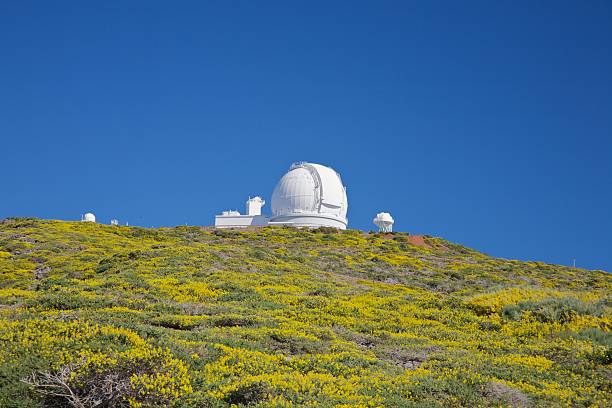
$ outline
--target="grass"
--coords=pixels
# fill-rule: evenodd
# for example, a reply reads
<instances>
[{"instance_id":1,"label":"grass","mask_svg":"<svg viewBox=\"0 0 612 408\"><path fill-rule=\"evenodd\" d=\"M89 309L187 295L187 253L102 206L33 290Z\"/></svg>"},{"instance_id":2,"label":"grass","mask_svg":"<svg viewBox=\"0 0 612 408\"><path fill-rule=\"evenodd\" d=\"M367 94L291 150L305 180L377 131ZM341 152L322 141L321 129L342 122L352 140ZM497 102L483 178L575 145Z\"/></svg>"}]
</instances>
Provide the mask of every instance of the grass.
<instances>
[{"instance_id":1,"label":"grass","mask_svg":"<svg viewBox=\"0 0 612 408\"><path fill-rule=\"evenodd\" d=\"M97 399L104 406L174 406L178 407L391 406L609 406L612 348L610 302L612 279L608 273L539 263L497 259L439 238L425 237L425 245L413 245L406 233L381 234L358 231L310 230L276 227L239 231L192 227L150 229L22 218L0 221L0 407L77 406Z\"/></svg>"}]
</instances>

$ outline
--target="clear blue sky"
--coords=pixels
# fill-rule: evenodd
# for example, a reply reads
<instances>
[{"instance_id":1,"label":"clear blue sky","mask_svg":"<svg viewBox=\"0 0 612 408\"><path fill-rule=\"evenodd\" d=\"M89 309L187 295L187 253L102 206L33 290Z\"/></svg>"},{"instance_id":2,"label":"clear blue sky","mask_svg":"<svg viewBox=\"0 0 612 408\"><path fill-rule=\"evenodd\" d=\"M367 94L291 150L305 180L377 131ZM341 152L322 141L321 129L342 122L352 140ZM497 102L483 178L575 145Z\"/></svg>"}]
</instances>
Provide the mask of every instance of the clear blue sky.
<instances>
[{"instance_id":1,"label":"clear blue sky","mask_svg":"<svg viewBox=\"0 0 612 408\"><path fill-rule=\"evenodd\" d=\"M349 227L370 230L374 213L384 210L394 214L397 230L441 236L499 257L569 264L576 258L578 266L612 270L612 9L611 1L498 1L240 2L218 1L170 2L134 1L82 2L0 1L0 217L27 216L77 220L82 212L92 211L106 224L112 218L144 226L213 224L214 214L233 207L242 210L247 196L260 194L269 200L274 185L293 161L312 161L332 166L342 175L349 192Z\"/></svg>"}]
</instances>

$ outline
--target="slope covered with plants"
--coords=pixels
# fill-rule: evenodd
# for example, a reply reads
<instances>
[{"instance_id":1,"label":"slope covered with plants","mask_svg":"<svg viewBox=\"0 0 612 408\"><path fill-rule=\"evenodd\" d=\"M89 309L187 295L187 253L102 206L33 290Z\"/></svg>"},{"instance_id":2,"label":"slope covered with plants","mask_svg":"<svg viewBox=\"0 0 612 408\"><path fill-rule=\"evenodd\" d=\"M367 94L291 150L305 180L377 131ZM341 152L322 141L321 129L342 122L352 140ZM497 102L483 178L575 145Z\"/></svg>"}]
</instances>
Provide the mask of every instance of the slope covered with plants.
<instances>
[{"instance_id":1,"label":"slope covered with plants","mask_svg":"<svg viewBox=\"0 0 612 408\"><path fill-rule=\"evenodd\" d=\"M497 259L438 238L412 237L404 233L378 234L355 231L304 230L276 227L239 231L186 227L152 229L30 219L8 219L0 222L0 407L77 406L175 406L186 407L267 406L372 406L610 406L612 353L610 299L612 280L608 273L545 264Z\"/></svg>"}]
</instances>

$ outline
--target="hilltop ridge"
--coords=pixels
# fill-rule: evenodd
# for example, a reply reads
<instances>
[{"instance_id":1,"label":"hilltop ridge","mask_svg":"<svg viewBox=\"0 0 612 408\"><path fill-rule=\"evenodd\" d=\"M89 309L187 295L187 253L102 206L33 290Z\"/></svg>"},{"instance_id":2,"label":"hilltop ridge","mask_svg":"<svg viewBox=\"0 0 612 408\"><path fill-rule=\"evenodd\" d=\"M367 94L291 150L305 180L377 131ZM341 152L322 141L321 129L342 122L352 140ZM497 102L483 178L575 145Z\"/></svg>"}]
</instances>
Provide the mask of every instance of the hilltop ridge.
<instances>
[{"instance_id":1,"label":"hilltop ridge","mask_svg":"<svg viewBox=\"0 0 612 408\"><path fill-rule=\"evenodd\" d=\"M102 400L102 406L179 406L183 407L267 406L545 406L609 406L612 353L611 312L612 277L609 273L541 263L499 259L439 238L398 233L377 233L323 228L312 230L278 227L237 230L185 227L151 229L23 218L1 220L0 226L0 407L80 406Z\"/></svg>"}]
</instances>

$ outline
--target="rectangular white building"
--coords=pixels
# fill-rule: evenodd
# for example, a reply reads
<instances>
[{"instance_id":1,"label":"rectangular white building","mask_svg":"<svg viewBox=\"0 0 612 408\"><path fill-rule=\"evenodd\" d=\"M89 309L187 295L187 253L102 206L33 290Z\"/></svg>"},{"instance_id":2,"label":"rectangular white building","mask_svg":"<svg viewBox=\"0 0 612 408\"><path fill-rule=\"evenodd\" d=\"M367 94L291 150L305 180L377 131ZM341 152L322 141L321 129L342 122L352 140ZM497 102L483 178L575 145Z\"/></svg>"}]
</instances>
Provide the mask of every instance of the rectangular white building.
<instances>
[{"instance_id":1,"label":"rectangular white building","mask_svg":"<svg viewBox=\"0 0 612 408\"><path fill-rule=\"evenodd\" d=\"M261 208L266 202L260 197L249 198L249 199L246 203L246 208L247 214L243 215L236 211L223 211L222 214L215 216L215 227L220 228L243 228L253 226L264 226L268 225L269 218L261 214Z\"/></svg>"}]
</instances>

